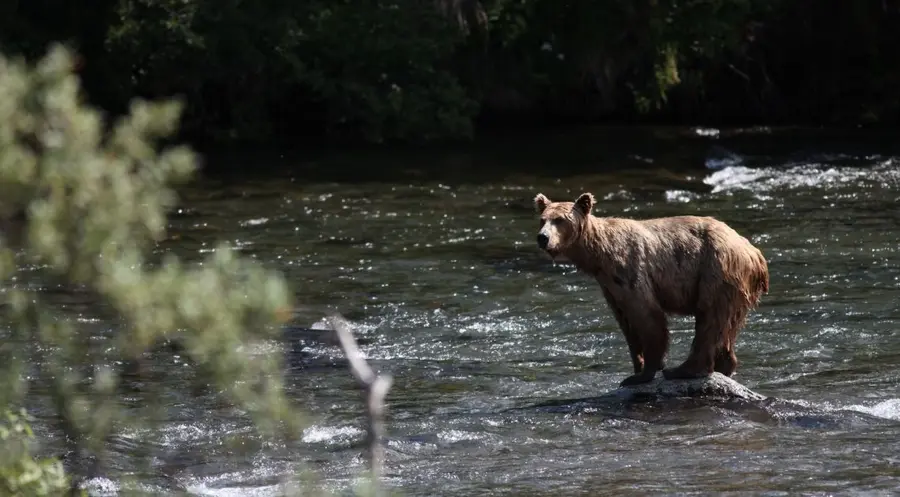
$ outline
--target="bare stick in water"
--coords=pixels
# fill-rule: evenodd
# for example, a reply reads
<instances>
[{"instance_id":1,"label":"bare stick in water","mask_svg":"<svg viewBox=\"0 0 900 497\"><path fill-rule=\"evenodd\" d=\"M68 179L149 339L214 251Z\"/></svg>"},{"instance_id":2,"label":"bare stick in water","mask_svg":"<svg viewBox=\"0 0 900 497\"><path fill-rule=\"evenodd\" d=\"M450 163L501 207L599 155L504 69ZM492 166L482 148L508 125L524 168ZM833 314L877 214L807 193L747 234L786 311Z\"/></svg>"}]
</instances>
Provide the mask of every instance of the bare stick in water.
<instances>
[{"instance_id":1,"label":"bare stick in water","mask_svg":"<svg viewBox=\"0 0 900 497\"><path fill-rule=\"evenodd\" d=\"M369 458L370 468L377 495L384 463L384 450L382 441L384 434L384 401L392 382L390 375L377 375L362 356L352 332L349 327L340 316L332 315L327 319L337 338L349 363L351 371L365 392L368 420L367 440L369 449Z\"/></svg>"}]
</instances>

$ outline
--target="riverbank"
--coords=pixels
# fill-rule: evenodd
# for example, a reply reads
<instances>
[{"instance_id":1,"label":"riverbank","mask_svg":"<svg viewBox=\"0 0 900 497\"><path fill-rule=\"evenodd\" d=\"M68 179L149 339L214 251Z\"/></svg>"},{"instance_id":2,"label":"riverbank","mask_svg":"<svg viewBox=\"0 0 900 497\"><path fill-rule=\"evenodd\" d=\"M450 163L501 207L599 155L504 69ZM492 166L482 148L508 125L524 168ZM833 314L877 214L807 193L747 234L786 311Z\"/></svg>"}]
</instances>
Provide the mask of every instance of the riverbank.
<instances>
[{"instance_id":1,"label":"riverbank","mask_svg":"<svg viewBox=\"0 0 900 497\"><path fill-rule=\"evenodd\" d=\"M482 129L472 141L412 145L340 144L299 140L292 144L272 145L251 144L233 140L219 143L203 142L196 145L205 158L201 175L289 175L297 179L373 180L424 177L436 178L465 175L475 178L499 178L516 171L525 174L562 174L611 170L630 167L656 168L661 167L679 171L700 170L716 166L708 160L724 153L740 154L746 159L771 157L786 158L793 154L811 153L826 154L862 154L875 153L890 155L900 152L900 128L822 127L801 126L716 128L685 126L615 125L560 125L551 127L521 126L514 129ZM259 165L250 170L245 167L248 159Z\"/></svg>"}]
</instances>

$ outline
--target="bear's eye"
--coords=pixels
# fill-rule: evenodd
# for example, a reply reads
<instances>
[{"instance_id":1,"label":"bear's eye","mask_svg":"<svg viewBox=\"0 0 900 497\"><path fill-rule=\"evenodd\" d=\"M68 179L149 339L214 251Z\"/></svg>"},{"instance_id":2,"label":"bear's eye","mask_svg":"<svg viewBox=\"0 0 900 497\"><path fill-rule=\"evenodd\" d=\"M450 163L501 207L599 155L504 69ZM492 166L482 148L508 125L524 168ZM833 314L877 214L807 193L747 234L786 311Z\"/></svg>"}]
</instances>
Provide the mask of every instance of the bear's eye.
<instances>
[{"instance_id":1,"label":"bear's eye","mask_svg":"<svg viewBox=\"0 0 900 497\"><path fill-rule=\"evenodd\" d=\"M551 220L551 222L554 224L559 224L563 222L563 218L561 217L556 217Z\"/></svg>"}]
</instances>

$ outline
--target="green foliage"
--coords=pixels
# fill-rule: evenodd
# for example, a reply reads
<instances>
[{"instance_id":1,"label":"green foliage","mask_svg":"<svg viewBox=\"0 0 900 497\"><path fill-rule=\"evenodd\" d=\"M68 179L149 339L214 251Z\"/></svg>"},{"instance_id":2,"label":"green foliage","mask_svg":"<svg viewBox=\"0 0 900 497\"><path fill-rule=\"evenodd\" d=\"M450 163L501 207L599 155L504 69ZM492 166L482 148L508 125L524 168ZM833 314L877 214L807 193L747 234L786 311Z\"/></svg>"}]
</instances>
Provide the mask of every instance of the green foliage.
<instances>
[{"instance_id":1,"label":"green foliage","mask_svg":"<svg viewBox=\"0 0 900 497\"><path fill-rule=\"evenodd\" d=\"M183 127L194 136L265 141L330 136L379 142L451 139L472 136L472 121L478 112L516 110L528 113L623 119L670 116L685 119L731 115L765 121L784 118L845 122L892 120L900 117L900 73L892 54L900 39L897 10L883 2L743 0L491 0L311 0L306 2L182 0L98 0L88 9L64 0L0 2L0 50L33 58L42 55L48 43L66 40L81 54L82 74L91 101L114 114L126 113L133 96L148 98L180 96L186 107Z\"/></svg>"},{"instance_id":2,"label":"green foliage","mask_svg":"<svg viewBox=\"0 0 900 497\"><path fill-rule=\"evenodd\" d=\"M622 104L623 89L629 89L636 111L645 112L665 104L669 90L680 83L679 72L682 66L693 66L721 55L739 45L742 24L751 16L750 0L624 0L556 2L551 0L494 0L488 4L495 46L501 56L519 60L512 66L529 68L543 87L540 91L551 94L562 92L590 93L595 89L608 100L600 104L611 109ZM515 79L522 84L530 84L527 75L516 74ZM516 81L504 77L503 85L515 85Z\"/></svg>"},{"instance_id":3,"label":"green foliage","mask_svg":"<svg viewBox=\"0 0 900 497\"><path fill-rule=\"evenodd\" d=\"M295 2L215 2L199 0L122 0L118 2L116 21L109 24L106 51L121 64L122 73L130 79L124 83L135 94L153 96L183 95L188 104L186 120L189 126L210 128L210 133L226 138L259 138L273 131L271 108L286 97L287 89L296 82L289 77L284 55L295 49L296 41L294 21L299 12Z\"/></svg>"},{"instance_id":4,"label":"green foliage","mask_svg":"<svg viewBox=\"0 0 900 497\"><path fill-rule=\"evenodd\" d=\"M451 55L459 36L458 31L439 15L432 2L413 1L401 2L361 2L331 0L327 2L314 2L311 24L305 28L300 47L301 57L293 59L300 80L328 104L327 121L330 127L338 129L361 129L370 141L395 138L406 140L470 136L475 106L452 73L439 65Z\"/></svg>"},{"instance_id":5,"label":"green foliage","mask_svg":"<svg viewBox=\"0 0 900 497\"><path fill-rule=\"evenodd\" d=\"M136 408L121 404L119 392L126 363L144 360L149 352L168 339L177 339L200 372L196 379L201 388L211 382L227 399L245 411L263 433L290 439L299 433L302 419L284 395L279 354L252 354L254 347L278 335L280 325L289 316L290 296L283 277L253 261L239 258L224 245L198 264L185 265L172 256L155 265L147 259L153 246L165 236L166 212L177 199L171 187L188 179L197 166L196 154L182 145L158 150L160 140L175 131L181 107L178 102L154 103L135 101L129 113L108 129L99 113L81 103L78 77L73 73L73 56L57 45L33 69L21 62L0 58L0 207L4 218L20 215L26 218L18 237L8 231L0 234L0 278L5 315L14 328L0 350L0 377L4 378L0 407L23 405L27 388L25 369L28 364L40 365L32 380L48 385L60 429L78 457L103 458L105 440L123 426L134 428L153 419L160 387L151 385L137 393ZM119 323L103 349L93 346L92 337L76 320L41 300L41 293L29 289L24 266L41 268L37 277L91 294L105 312ZM26 469L45 471L49 483L60 483L54 466L29 464ZM23 467L14 459L6 481L16 484L30 475L13 471ZM17 238L23 243L20 252L10 245Z\"/></svg>"},{"instance_id":6,"label":"green foliage","mask_svg":"<svg viewBox=\"0 0 900 497\"><path fill-rule=\"evenodd\" d=\"M0 453L0 495L44 496L63 495L69 491L70 483L61 463L54 459L36 459L31 455L30 445L34 437L33 433L27 421L27 414L23 411L17 414L6 410L5 420L0 420L0 445L3 449Z\"/></svg>"},{"instance_id":7,"label":"green foliage","mask_svg":"<svg viewBox=\"0 0 900 497\"><path fill-rule=\"evenodd\" d=\"M471 135L471 118L477 108L457 80L442 64L451 56L460 34L436 12L432 3L423 1L387 2L318 1L312 2L235 2L151 0L121 0L118 10L120 21L110 26L107 48L117 59L129 61L128 73L133 75L133 89L140 94L167 95L178 92L187 95L189 120L212 125L228 136L257 138L292 128L282 117L303 122L303 108L284 109L287 102L308 107L322 106L321 123L330 133L363 137L371 141L394 140L416 141Z\"/></svg>"}]
</instances>

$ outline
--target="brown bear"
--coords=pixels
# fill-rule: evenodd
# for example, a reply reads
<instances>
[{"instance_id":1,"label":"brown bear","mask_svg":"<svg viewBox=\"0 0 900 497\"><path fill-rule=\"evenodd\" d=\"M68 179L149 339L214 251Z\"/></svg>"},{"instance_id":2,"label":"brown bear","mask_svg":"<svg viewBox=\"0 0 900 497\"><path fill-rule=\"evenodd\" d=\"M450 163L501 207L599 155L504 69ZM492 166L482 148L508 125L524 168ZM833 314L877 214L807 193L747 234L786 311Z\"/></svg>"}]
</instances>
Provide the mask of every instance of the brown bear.
<instances>
[{"instance_id":1,"label":"brown bear","mask_svg":"<svg viewBox=\"0 0 900 497\"><path fill-rule=\"evenodd\" d=\"M684 379L705 377L716 371L731 377L738 364L734 349L736 338L750 310L756 307L762 294L768 292L769 278L767 262L762 253L747 240L726 224L711 217L680 216L641 220L595 216L591 214L596 199L589 193L583 193L573 202L552 202L541 193L533 200L540 215L540 227L537 237L538 246L554 259L562 255L579 269L595 278L626 339L635 372L620 383L624 386L650 382L661 369L666 379ZM670 341L666 314L695 316L695 333L688 358L678 367L666 368L664 364Z\"/></svg>"}]
</instances>

